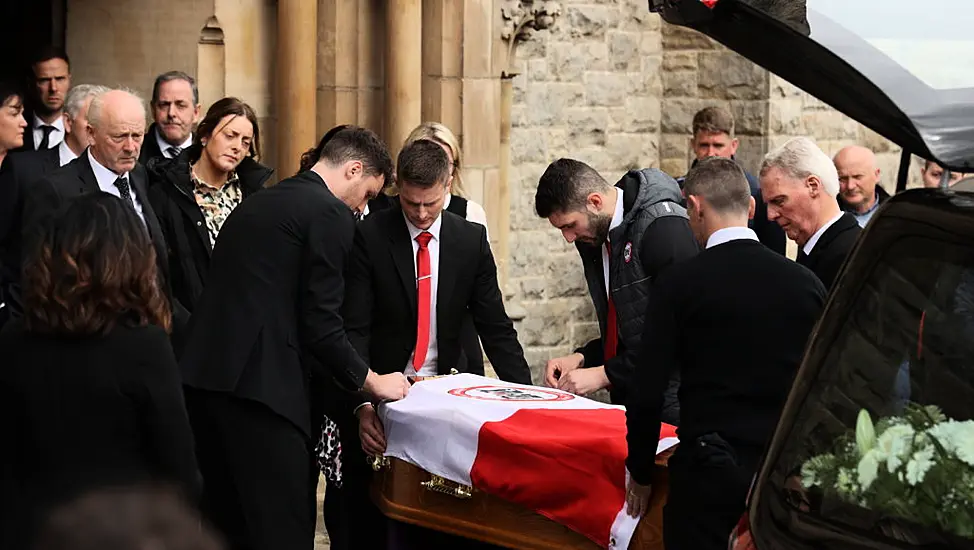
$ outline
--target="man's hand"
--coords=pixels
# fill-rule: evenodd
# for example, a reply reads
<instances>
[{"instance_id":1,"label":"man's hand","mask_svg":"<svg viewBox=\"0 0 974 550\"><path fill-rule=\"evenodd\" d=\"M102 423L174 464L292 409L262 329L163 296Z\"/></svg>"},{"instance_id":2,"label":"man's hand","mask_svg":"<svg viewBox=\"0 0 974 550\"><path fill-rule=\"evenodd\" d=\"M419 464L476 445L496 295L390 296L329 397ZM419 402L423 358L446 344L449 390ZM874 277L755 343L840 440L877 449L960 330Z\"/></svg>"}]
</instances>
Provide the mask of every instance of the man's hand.
<instances>
[{"instance_id":1,"label":"man's hand","mask_svg":"<svg viewBox=\"0 0 974 550\"><path fill-rule=\"evenodd\" d=\"M384 454L386 447L386 442L382 425L378 415L371 403L361 407L356 414L359 420L359 433L362 449L368 456L380 456Z\"/></svg>"},{"instance_id":2,"label":"man's hand","mask_svg":"<svg viewBox=\"0 0 974 550\"><path fill-rule=\"evenodd\" d=\"M575 353L571 355L552 359L547 362L545 370L545 383L548 387L557 388L560 380L569 373L581 367L584 362L584 356L580 353Z\"/></svg>"},{"instance_id":3,"label":"man's hand","mask_svg":"<svg viewBox=\"0 0 974 550\"><path fill-rule=\"evenodd\" d=\"M641 485L634 480L630 478L627 485L626 498L627 511L630 516L636 518L642 517L649 509L649 503L652 492L652 485Z\"/></svg>"},{"instance_id":4,"label":"man's hand","mask_svg":"<svg viewBox=\"0 0 974 550\"><path fill-rule=\"evenodd\" d=\"M408 392L410 385L406 377L401 373L395 373L383 375L378 375L374 372L370 370L363 386L363 390L373 397L374 401L396 401L405 397Z\"/></svg>"},{"instance_id":5,"label":"man's hand","mask_svg":"<svg viewBox=\"0 0 974 550\"><path fill-rule=\"evenodd\" d=\"M592 393L600 389L606 388L610 386L610 382L605 374L605 367L594 367L592 368L578 369L570 371L567 375L563 375L558 382L558 389L578 395L584 396Z\"/></svg>"}]
</instances>

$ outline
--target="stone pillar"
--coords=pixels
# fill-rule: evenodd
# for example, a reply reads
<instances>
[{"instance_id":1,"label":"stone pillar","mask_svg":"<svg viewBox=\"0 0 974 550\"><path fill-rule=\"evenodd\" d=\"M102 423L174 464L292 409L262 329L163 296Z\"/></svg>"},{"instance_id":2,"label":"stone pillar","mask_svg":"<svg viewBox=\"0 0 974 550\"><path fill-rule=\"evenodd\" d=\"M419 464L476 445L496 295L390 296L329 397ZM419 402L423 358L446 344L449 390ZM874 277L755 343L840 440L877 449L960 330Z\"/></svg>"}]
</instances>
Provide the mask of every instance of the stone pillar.
<instances>
[{"instance_id":1,"label":"stone pillar","mask_svg":"<svg viewBox=\"0 0 974 550\"><path fill-rule=\"evenodd\" d=\"M278 146L277 173L283 175L292 173L297 170L301 154L316 142L316 50L314 46L317 42L317 0L278 0L277 66L277 98Z\"/></svg>"},{"instance_id":2,"label":"stone pillar","mask_svg":"<svg viewBox=\"0 0 974 550\"><path fill-rule=\"evenodd\" d=\"M421 121L422 97L422 19L423 13L421 0L390 0L386 3L387 45L385 60L385 112L386 116L385 135L390 151L394 159L408 135Z\"/></svg>"}]
</instances>

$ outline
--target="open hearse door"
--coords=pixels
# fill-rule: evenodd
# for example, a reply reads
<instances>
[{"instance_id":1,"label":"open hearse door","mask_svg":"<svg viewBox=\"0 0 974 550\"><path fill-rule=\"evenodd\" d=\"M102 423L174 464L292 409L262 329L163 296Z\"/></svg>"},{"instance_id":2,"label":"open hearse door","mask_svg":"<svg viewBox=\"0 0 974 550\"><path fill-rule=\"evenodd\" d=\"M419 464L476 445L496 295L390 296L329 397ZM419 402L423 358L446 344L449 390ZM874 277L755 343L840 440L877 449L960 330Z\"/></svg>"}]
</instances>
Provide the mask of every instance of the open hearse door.
<instances>
[{"instance_id":1,"label":"open hearse door","mask_svg":"<svg viewBox=\"0 0 974 550\"><path fill-rule=\"evenodd\" d=\"M888 200L872 219L849 258L809 343L794 385L753 486L746 515L730 543L732 548L782 549L907 548L974 548L974 193L957 188L909 190ZM948 171L974 173L974 2L937 0L922 3L899 0L650 0L650 8L669 22L699 30L904 148L897 188L904 190L911 153L938 163Z\"/></svg>"}]
</instances>

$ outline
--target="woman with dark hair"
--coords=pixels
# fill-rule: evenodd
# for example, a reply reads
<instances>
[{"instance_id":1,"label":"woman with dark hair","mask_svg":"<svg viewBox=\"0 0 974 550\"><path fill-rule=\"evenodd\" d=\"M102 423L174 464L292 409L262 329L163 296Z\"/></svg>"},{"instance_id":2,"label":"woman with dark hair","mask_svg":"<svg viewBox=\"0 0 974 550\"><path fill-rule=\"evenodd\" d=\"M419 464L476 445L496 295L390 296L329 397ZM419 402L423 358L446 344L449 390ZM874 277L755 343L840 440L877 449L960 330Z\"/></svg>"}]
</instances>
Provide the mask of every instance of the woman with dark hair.
<instances>
[{"instance_id":1,"label":"woman with dark hair","mask_svg":"<svg viewBox=\"0 0 974 550\"><path fill-rule=\"evenodd\" d=\"M260 164L260 133L256 114L249 105L236 98L226 97L213 104L197 127L193 144L174 159L159 157L151 160L147 168L150 181L149 198L159 220L169 248L169 263L174 297L191 313L202 292L212 249L224 221L241 202L263 187L274 171Z\"/></svg>"},{"instance_id":2,"label":"woman with dark hair","mask_svg":"<svg viewBox=\"0 0 974 550\"><path fill-rule=\"evenodd\" d=\"M4 450L0 455L0 548L27 548L41 520L52 507L94 488L150 482L172 483L196 499L200 486L192 435L184 403L178 367L167 336L171 323L167 298L159 287L154 248L136 212L113 195L95 192L71 200L62 215L52 222L25 256L23 281L25 317L12 320L0 335L0 431L4 438Z\"/></svg>"},{"instance_id":3,"label":"woman with dark hair","mask_svg":"<svg viewBox=\"0 0 974 550\"><path fill-rule=\"evenodd\" d=\"M0 82L0 328L8 317L8 308L4 306L4 292L10 282L15 278L13 270L18 270L16 248L11 241L20 233L15 229L19 221L18 206L22 200L19 189L9 167L9 163L4 162L9 152L19 148L23 145L24 134L27 124L23 114L24 108L22 97L15 86L8 82Z\"/></svg>"}]
</instances>

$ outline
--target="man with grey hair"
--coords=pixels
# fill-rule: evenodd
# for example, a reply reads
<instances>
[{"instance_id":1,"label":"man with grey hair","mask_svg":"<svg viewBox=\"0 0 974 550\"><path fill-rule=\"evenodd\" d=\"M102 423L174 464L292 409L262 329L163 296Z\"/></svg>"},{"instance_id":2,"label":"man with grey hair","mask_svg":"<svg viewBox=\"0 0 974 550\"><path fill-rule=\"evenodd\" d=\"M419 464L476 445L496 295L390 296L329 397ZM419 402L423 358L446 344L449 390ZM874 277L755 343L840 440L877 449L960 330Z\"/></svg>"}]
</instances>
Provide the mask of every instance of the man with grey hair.
<instances>
[{"instance_id":1,"label":"man with grey hair","mask_svg":"<svg viewBox=\"0 0 974 550\"><path fill-rule=\"evenodd\" d=\"M197 85L194 78L182 71L169 71L158 76L154 83L150 105L154 121L148 130L139 161L145 166L150 159L159 157L174 158L192 144L194 126L198 122L201 109Z\"/></svg>"},{"instance_id":2,"label":"man with grey hair","mask_svg":"<svg viewBox=\"0 0 974 550\"><path fill-rule=\"evenodd\" d=\"M649 298L638 364L654 367L636 369L627 408L628 472L627 511L636 518L647 511L668 373L680 373L680 443L669 463L669 494L663 517L664 546L671 550L714 550L726 548L728 537L745 509L748 488L802 358L805 343L820 313L827 292L814 273L762 245L747 223L756 206L743 170L731 159L713 158L699 162L689 173L684 184L689 222L694 234L705 250L695 257L673 266L659 277ZM770 307L755 295L775 296L788 310Z\"/></svg>"},{"instance_id":3,"label":"man with grey hair","mask_svg":"<svg viewBox=\"0 0 974 550\"><path fill-rule=\"evenodd\" d=\"M768 204L768 218L778 223L789 237L799 245L798 262L812 270L827 288L832 287L847 256L855 244L861 228L853 214L841 212L836 198L840 191L839 175L831 159L812 141L805 137L796 137L768 153L763 160L759 174L763 200Z\"/></svg>"}]
</instances>

